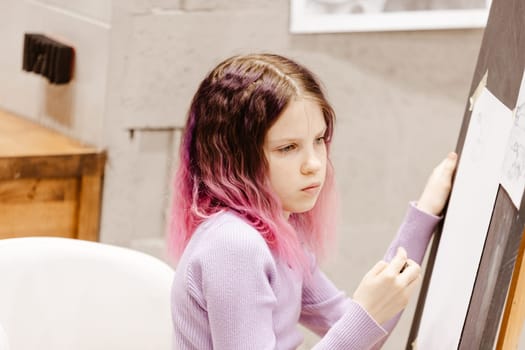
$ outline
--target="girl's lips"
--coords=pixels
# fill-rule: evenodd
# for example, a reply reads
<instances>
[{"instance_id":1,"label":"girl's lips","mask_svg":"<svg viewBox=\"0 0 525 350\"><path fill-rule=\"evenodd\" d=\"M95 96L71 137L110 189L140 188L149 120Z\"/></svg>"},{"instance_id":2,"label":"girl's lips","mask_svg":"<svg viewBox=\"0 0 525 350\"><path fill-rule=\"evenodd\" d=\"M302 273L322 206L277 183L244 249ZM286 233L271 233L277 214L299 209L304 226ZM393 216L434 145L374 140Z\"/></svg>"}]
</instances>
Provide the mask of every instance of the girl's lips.
<instances>
[{"instance_id":1,"label":"girl's lips","mask_svg":"<svg viewBox=\"0 0 525 350\"><path fill-rule=\"evenodd\" d=\"M310 185L302 189L301 191L306 192L312 194L316 193L319 189L320 187L320 183L317 183Z\"/></svg>"}]
</instances>

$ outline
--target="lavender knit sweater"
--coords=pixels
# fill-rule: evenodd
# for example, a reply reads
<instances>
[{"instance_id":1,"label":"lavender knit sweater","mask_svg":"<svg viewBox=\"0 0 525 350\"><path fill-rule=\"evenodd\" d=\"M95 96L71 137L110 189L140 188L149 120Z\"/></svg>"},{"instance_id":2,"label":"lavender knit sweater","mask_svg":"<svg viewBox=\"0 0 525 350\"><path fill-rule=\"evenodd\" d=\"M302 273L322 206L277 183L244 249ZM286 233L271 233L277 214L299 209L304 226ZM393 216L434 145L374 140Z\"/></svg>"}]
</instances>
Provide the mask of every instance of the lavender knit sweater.
<instances>
[{"instance_id":1,"label":"lavender knit sweater","mask_svg":"<svg viewBox=\"0 0 525 350\"><path fill-rule=\"evenodd\" d=\"M190 241L177 267L172 290L172 311L175 339L175 349L184 350L188 349L201 350L214 349L223 350L296 349L304 339L296 326L301 323L322 337L313 349L345 350L379 348L399 319L399 315L382 325L377 324L365 310L336 288L333 284L317 267L313 267L313 278L305 280L272 254L264 240L258 232L233 213L224 212L214 216L199 226ZM398 246L403 246L411 259L421 263L433 230L440 218L420 212L411 202L405 219L384 258L387 262L394 256Z\"/></svg>"}]
</instances>

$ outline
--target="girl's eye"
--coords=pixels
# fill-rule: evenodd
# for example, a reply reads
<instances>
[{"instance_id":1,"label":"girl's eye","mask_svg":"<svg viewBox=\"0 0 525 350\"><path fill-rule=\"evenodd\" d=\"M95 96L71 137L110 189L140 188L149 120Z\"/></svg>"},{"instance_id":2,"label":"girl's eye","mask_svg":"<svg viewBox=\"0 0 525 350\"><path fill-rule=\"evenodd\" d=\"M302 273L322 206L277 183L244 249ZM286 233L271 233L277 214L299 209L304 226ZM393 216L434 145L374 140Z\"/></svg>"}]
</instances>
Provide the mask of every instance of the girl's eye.
<instances>
[{"instance_id":1,"label":"girl's eye","mask_svg":"<svg viewBox=\"0 0 525 350\"><path fill-rule=\"evenodd\" d=\"M278 151L282 153L286 153L291 151L295 149L296 147L297 146L293 144L289 144L291 145L288 145L278 149Z\"/></svg>"},{"instance_id":2,"label":"girl's eye","mask_svg":"<svg viewBox=\"0 0 525 350\"><path fill-rule=\"evenodd\" d=\"M325 137L323 136L321 137L316 138L315 142L318 144L324 144L325 142Z\"/></svg>"}]
</instances>

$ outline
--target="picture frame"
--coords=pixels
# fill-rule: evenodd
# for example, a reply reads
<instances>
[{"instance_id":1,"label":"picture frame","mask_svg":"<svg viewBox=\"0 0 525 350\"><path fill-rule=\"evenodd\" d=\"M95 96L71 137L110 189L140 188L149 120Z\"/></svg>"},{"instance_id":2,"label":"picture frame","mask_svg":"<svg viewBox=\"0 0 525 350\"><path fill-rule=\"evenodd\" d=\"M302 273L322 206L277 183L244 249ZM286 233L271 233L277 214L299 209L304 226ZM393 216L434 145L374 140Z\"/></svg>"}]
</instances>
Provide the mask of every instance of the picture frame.
<instances>
[{"instance_id":1,"label":"picture frame","mask_svg":"<svg viewBox=\"0 0 525 350\"><path fill-rule=\"evenodd\" d=\"M290 17L290 31L295 34L318 33L388 31L429 30L445 29L482 28L486 25L491 0L291 0Z\"/></svg>"}]
</instances>

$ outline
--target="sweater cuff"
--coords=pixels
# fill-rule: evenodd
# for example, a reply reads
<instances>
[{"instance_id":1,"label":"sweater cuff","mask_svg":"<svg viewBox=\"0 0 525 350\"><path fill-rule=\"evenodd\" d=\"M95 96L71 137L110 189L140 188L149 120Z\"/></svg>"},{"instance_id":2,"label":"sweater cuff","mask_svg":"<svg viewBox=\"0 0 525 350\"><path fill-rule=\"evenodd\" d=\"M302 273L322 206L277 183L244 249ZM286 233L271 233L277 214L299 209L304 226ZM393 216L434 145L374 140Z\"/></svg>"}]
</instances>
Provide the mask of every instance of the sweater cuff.
<instances>
[{"instance_id":1,"label":"sweater cuff","mask_svg":"<svg viewBox=\"0 0 525 350\"><path fill-rule=\"evenodd\" d=\"M350 349L354 350L361 349L367 349L371 347L387 335L388 333L381 325L377 323L363 307L356 302L350 299L347 310L340 320L329 330L330 336L326 337L328 341L326 345L328 349Z\"/></svg>"},{"instance_id":2,"label":"sweater cuff","mask_svg":"<svg viewBox=\"0 0 525 350\"><path fill-rule=\"evenodd\" d=\"M407 251L409 259L410 258L421 264L427 247L435 228L441 219L441 217L429 214L417 208L415 202L410 202L402 224L399 229L396 237L389 247L384 257L385 261L390 262L395 255L399 246L404 247Z\"/></svg>"},{"instance_id":3,"label":"sweater cuff","mask_svg":"<svg viewBox=\"0 0 525 350\"><path fill-rule=\"evenodd\" d=\"M426 216L428 216L438 220L438 221L444 217L442 215L438 216L437 216L431 213L429 213L417 207L417 201L411 201L410 200L409 205L418 212Z\"/></svg>"},{"instance_id":4,"label":"sweater cuff","mask_svg":"<svg viewBox=\"0 0 525 350\"><path fill-rule=\"evenodd\" d=\"M410 201L409 204L409 208L406 214L404 223L410 225L417 223L420 232L425 232L428 236L428 241L436 226L441 220L444 216L437 216L426 212L418 208L416 201Z\"/></svg>"}]
</instances>

